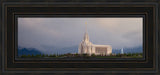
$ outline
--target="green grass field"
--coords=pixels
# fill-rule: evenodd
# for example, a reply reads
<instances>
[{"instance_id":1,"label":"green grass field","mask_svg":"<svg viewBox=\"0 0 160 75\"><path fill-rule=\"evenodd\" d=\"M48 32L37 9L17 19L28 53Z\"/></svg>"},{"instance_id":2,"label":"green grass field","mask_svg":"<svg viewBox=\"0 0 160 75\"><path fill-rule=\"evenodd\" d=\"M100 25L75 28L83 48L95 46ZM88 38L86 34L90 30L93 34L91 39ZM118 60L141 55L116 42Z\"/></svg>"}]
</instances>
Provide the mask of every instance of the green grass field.
<instances>
[{"instance_id":1,"label":"green grass field","mask_svg":"<svg viewBox=\"0 0 160 75\"><path fill-rule=\"evenodd\" d=\"M23 55L19 57L24 58L143 58L143 54L141 53L131 53L133 54L129 53L125 54L127 53L123 54L113 54L115 55L111 54L107 56L96 55L92 54L90 57L88 54L84 54L80 55L81 54L74 54L68 53L66 54L58 54L60 55L56 54L58 55L54 54L46 55L44 54L40 55L42 54L36 55Z\"/></svg>"}]
</instances>

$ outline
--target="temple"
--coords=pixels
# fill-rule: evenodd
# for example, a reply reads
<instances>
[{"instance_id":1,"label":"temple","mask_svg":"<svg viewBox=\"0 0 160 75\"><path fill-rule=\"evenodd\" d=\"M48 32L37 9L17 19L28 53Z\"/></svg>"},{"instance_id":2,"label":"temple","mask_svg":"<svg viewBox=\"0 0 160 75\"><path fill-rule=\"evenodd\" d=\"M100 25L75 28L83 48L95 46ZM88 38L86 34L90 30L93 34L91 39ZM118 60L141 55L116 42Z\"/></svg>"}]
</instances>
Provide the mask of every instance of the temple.
<instances>
[{"instance_id":1,"label":"temple","mask_svg":"<svg viewBox=\"0 0 160 75\"><path fill-rule=\"evenodd\" d=\"M79 46L78 53L81 54L85 54L92 55L93 54L98 55L102 55L102 56L106 55L110 55L112 52L112 47L109 45L98 45L94 44L89 41L89 36L87 32L87 27L86 29L86 33L85 31L84 37L82 41Z\"/></svg>"}]
</instances>

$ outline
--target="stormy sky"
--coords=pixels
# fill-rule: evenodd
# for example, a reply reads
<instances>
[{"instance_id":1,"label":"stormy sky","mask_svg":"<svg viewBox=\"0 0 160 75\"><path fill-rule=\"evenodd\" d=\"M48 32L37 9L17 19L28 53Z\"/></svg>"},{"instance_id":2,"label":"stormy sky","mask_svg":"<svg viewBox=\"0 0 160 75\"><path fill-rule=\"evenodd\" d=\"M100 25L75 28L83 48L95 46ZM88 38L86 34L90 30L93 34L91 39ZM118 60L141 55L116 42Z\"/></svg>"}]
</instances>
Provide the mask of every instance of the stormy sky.
<instances>
[{"instance_id":1,"label":"stormy sky","mask_svg":"<svg viewBox=\"0 0 160 75\"><path fill-rule=\"evenodd\" d=\"M36 18L20 18L19 16L18 21L18 46L24 48L35 48L44 53L46 53L48 54L53 52L54 51L49 48L64 48L69 47L78 46L82 40L84 36L86 26L85 23L87 23L87 31L89 35L90 41L94 44L107 45L111 45L113 49L127 48L131 48L139 46L142 46L142 32L143 18L139 17L125 18L80 18Z\"/></svg>"}]
</instances>

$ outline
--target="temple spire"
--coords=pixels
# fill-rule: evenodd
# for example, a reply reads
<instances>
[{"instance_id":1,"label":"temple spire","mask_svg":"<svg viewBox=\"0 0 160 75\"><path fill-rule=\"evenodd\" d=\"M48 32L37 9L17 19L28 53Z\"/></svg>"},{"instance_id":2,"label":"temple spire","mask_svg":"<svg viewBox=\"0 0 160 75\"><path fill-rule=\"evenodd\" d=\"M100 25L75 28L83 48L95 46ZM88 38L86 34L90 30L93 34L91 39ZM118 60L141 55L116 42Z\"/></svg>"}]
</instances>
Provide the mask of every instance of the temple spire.
<instances>
[{"instance_id":1,"label":"temple spire","mask_svg":"<svg viewBox=\"0 0 160 75\"><path fill-rule=\"evenodd\" d=\"M84 41L89 41L89 37L87 31L87 21L85 24L85 30Z\"/></svg>"},{"instance_id":2,"label":"temple spire","mask_svg":"<svg viewBox=\"0 0 160 75\"><path fill-rule=\"evenodd\" d=\"M87 33L87 22L85 22L85 33Z\"/></svg>"}]
</instances>

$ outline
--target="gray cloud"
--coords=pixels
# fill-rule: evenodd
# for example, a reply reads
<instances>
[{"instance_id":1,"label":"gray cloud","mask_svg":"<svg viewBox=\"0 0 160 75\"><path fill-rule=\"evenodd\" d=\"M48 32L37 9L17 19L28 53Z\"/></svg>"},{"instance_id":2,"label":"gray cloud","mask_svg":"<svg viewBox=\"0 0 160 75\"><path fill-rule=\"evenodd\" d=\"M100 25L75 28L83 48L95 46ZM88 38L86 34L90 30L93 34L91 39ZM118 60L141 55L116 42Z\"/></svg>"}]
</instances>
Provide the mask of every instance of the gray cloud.
<instances>
[{"instance_id":1,"label":"gray cloud","mask_svg":"<svg viewBox=\"0 0 160 75\"><path fill-rule=\"evenodd\" d=\"M53 48L55 47L58 48L63 48L67 47L78 46L81 41L82 41L84 33L85 33L85 22L87 22L87 31L88 31L91 42L95 44L106 44L112 45L113 48L132 47L141 46L142 44L142 18L18 18L18 46L19 46L27 48L34 48L38 49L42 52L49 54L54 52L52 49L48 48L45 46Z\"/></svg>"}]
</instances>

